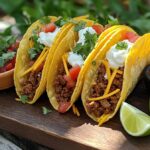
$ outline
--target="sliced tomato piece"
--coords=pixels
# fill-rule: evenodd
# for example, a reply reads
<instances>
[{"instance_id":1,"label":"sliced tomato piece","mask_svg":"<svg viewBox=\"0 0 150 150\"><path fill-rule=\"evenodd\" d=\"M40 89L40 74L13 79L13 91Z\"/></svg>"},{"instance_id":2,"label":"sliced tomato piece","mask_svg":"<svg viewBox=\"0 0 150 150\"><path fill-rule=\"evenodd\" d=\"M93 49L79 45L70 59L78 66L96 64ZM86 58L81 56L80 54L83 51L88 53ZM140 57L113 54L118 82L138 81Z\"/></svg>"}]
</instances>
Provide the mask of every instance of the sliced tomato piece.
<instances>
[{"instance_id":1,"label":"sliced tomato piece","mask_svg":"<svg viewBox=\"0 0 150 150\"><path fill-rule=\"evenodd\" d=\"M0 73L2 73L6 71L6 68L4 67L0 67Z\"/></svg>"},{"instance_id":2,"label":"sliced tomato piece","mask_svg":"<svg viewBox=\"0 0 150 150\"><path fill-rule=\"evenodd\" d=\"M96 31L96 32L98 35L102 33L103 31L103 27L99 25L96 24L91 27Z\"/></svg>"},{"instance_id":3,"label":"sliced tomato piece","mask_svg":"<svg viewBox=\"0 0 150 150\"><path fill-rule=\"evenodd\" d=\"M67 88L71 88L75 87L75 81L73 80L72 79L70 76L64 75L64 78L67 82L67 86L66 84Z\"/></svg>"},{"instance_id":4,"label":"sliced tomato piece","mask_svg":"<svg viewBox=\"0 0 150 150\"><path fill-rule=\"evenodd\" d=\"M71 79L75 81L77 80L80 70L81 69L80 66L76 66L72 68L71 68L69 72Z\"/></svg>"},{"instance_id":5,"label":"sliced tomato piece","mask_svg":"<svg viewBox=\"0 0 150 150\"><path fill-rule=\"evenodd\" d=\"M124 38L129 40L130 42L134 43L140 36L135 33L131 32L127 32L124 36Z\"/></svg>"},{"instance_id":6,"label":"sliced tomato piece","mask_svg":"<svg viewBox=\"0 0 150 150\"><path fill-rule=\"evenodd\" d=\"M11 64L12 62L13 68L15 66L16 58L15 56L10 62Z\"/></svg>"},{"instance_id":7,"label":"sliced tomato piece","mask_svg":"<svg viewBox=\"0 0 150 150\"><path fill-rule=\"evenodd\" d=\"M6 70L7 71L8 71L14 68L13 64L11 63L9 63L5 66Z\"/></svg>"},{"instance_id":8,"label":"sliced tomato piece","mask_svg":"<svg viewBox=\"0 0 150 150\"><path fill-rule=\"evenodd\" d=\"M71 104L70 102L61 102L60 104L59 102L58 112L63 113L65 113L66 112L68 108Z\"/></svg>"},{"instance_id":9,"label":"sliced tomato piece","mask_svg":"<svg viewBox=\"0 0 150 150\"><path fill-rule=\"evenodd\" d=\"M42 31L46 33L48 32L52 32L56 29L56 25L53 23L51 23L47 25L42 28Z\"/></svg>"}]
</instances>

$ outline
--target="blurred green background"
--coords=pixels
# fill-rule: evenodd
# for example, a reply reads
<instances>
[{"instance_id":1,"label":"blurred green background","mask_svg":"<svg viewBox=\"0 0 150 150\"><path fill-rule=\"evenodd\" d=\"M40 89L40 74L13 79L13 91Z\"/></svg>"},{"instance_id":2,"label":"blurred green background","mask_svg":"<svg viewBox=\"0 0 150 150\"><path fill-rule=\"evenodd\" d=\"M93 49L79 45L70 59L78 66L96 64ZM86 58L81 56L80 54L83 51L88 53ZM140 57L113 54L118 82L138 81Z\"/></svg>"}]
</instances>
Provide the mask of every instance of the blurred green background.
<instances>
[{"instance_id":1,"label":"blurred green background","mask_svg":"<svg viewBox=\"0 0 150 150\"><path fill-rule=\"evenodd\" d=\"M150 31L150 5L148 5L149 1L147 0L14 0L16 1L10 0L0 0L0 13L1 17L5 15L9 15L14 17L16 20L16 24L23 34L29 25L36 20L42 17L43 16L49 15L64 16L68 16L72 17L82 15L89 14L93 17L97 18L98 19L100 23L105 24L109 23L112 24L117 24L119 20L120 25L121 24L125 24L129 25L135 29L138 33L142 34Z\"/></svg>"}]
</instances>

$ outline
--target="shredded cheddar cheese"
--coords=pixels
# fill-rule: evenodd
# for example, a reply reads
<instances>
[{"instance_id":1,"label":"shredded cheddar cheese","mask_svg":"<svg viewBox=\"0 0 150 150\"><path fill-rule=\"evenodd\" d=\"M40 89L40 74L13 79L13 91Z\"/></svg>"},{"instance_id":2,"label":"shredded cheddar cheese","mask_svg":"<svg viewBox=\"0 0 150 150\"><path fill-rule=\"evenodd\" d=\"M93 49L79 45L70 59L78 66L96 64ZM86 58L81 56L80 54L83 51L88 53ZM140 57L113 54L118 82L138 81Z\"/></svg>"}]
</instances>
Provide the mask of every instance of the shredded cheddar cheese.
<instances>
[{"instance_id":1,"label":"shredded cheddar cheese","mask_svg":"<svg viewBox=\"0 0 150 150\"><path fill-rule=\"evenodd\" d=\"M98 126L102 125L107 119L110 115L110 114L105 115L107 114L104 115L98 119Z\"/></svg>"},{"instance_id":2,"label":"shredded cheddar cheese","mask_svg":"<svg viewBox=\"0 0 150 150\"><path fill-rule=\"evenodd\" d=\"M123 73L123 71L119 70L117 70L117 73L122 75Z\"/></svg>"},{"instance_id":3,"label":"shredded cheddar cheese","mask_svg":"<svg viewBox=\"0 0 150 150\"><path fill-rule=\"evenodd\" d=\"M33 46L33 40L29 40L29 47L32 48Z\"/></svg>"},{"instance_id":4,"label":"shredded cheddar cheese","mask_svg":"<svg viewBox=\"0 0 150 150\"><path fill-rule=\"evenodd\" d=\"M80 115L79 111L75 105L72 106L73 113L79 117Z\"/></svg>"},{"instance_id":5,"label":"shredded cheddar cheese","mask_svg":"<svg viewBox=\"0 0 150 150\"><path fill-rule=\"evenodd\" d=\"M34 66L33 64L33 69L31 70L35 71L45 60L47 56L48 52L47 50L45 53L41 58L40 60L39 58L39 62L38 60Z\"/></svg>"},{"instance_id":6,"label":"shredded cheddar cheese","mask_svg":"<svg viewBox=\"0 0 150 150\"><path fill-rule=\"evenodd\" d=\"M98 97L94 98L89 98L90 101L96 101L104 99L116 94L117 93L121 90L119 89L114 90L113 92L109 92L111 93Z\"/></svg>"},{"instance_id":7,"label":"shredded cheddar cheese","mask_svg":"<svg viewBox=\"0 0 150 150\"><path fill-rule=\"evenodd\" d=\"M69 76L69 72L66 61L67 57L67 54L66 54L62 56L62 59L65 71L67 76Z\"/></svg>"},{"instance_id":8,"label":"shredded cheddar cheese","mask_svg":"<svg viewBox=\"0 0 150 150\"><path fill-rule=\"evenodd\" d=\"M45 52L47 55L47 51L48 49L49 48L45 47L38 58L37 59L34 64L21 75L21 77L25 76L25 75L34 70L35 70L35 66L37 66L39 63L39 61L40 63L43 56L44 54L45 56ZM37 68L38 67L36 67L36 68Z\"/></svg>"},{"instance_id":9,"label":"shredded cheddar cheese","mask_svg":"<svg viewBox=\"0 0 150 150\"><path fill-rule=\"evenodd\" d=\"M104 65L106 69L107 77L109 82L111 74L110 69L108 62L109 61L103 60L102 61L102 62Z\"/></svg>"},{"instance_id":10,"label":"shredded cheddar cheese","mask_svg":"<svg viewBox=\"0 0 150 150\"><path fill-rule=\"evenodd\" d=\"M117 69L115 69L112 74L109 81L105 91L104 94L104 95L108 94L113 81L117 73Z\"/></svg>"}]
</instances>

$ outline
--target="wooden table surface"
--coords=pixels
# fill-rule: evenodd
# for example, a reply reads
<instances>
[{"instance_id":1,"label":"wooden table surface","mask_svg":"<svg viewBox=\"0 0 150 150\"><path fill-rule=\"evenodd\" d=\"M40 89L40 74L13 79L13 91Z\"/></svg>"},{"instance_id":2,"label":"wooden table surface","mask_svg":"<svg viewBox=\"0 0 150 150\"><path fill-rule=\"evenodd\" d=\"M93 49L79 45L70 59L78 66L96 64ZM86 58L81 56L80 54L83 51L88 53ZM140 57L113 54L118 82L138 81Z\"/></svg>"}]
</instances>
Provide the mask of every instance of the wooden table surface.
<instances>
[{"instance_id":1,"label":"wooden table surface","mask_svg":"<svg viewBox=\"0 0 150 150\"><path fill-rule=\"evenodd\" d=\"M96 123L86 116L80 101L78 101L77 105L79 108L82 117L77 117L70 111L66 114L60 114L53 110L52 112L47 115L42 115L42 106L46 106L52 109L49 103L46 93L39 99L37 103L33 105L23 104L20 102L15 101L16 94L14 88L8 90L0 91L0 128L8 131L14 134L31 140L52 148L60 150L90 150L94 149L111 150L135 150L139 149L144 150L150 150L150 136L147 137L137 138L129 136L123 129L120 122L119 117L119 113L110 121L104 125L99 128ZM126 101L134 105L149 114L148 107L148 96L144 87L142 80L133 92Z\"/></svg>"}]
</instances>

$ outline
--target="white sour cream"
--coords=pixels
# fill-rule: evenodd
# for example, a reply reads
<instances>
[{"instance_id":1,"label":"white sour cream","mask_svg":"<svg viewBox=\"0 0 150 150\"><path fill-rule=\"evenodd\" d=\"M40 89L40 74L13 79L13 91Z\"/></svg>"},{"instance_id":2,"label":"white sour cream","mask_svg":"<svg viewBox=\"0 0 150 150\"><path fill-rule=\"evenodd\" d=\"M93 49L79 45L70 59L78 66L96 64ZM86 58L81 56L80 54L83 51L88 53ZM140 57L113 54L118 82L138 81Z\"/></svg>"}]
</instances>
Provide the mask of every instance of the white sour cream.
<instances>
[{"instance_id":1,"label":"white sour cream","mask_svg":"<svg viewBox=\"0 0 150 150\"><path fill-rule=\"evenodd\" d=\"M77 65L79 65L81 67L84 63L84 61L81 55L71 52L69 52L68 57L68 63L73 67Z\"/></svg>"},{"instance_id":2,"label":"white sour cream","mask_svg":"<svg viewBox=\"0 0 150 150\"><path fill-rule=\"evenodd\" d=\"M38 41L40 44L44 44L46 46L51 47L52 44L57 34L60 30L61 29L57 27L54 32L50 32L46 33L44 32L40 32L39 35Z\"/></svg>"},{"instance_id":3,"label":"white sour cream","mask_svg":"<svg viewBox=\"0 0 150 150\"><path fill-rule=\"evenodd\" d=\"M89 32L90 34L94 34L97 32L91 27L87 27L83 29L82 29L78 32L79 40L78 39L77 43L81 43L83 46L85 42L85 36L86 32Z\"/></svg>"},{"instance_id":4,"label":"white sour cream","mask_svg":"<svg viewBox=\"0 0 150 150\"><path fill-rule=\"evenodd\" d=\"M118 44L116 44L110 48L111 49L107 52L106 56L106 60L107 59L111 68L115 68L118 69L119 67L123 67L127 56L130 50L133 45L134 44L130 42L127 40L123 40L125 41L121 41L127 43L128 47L127 45L127 48L122 50L116 49L116 45Z\"/></svg>"}]
</instances>

